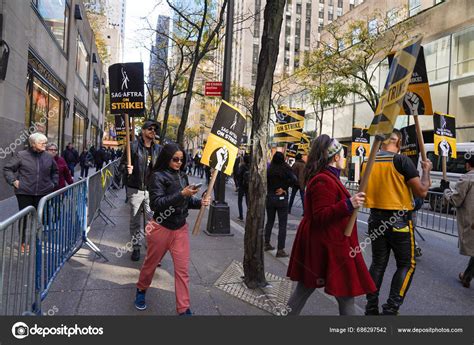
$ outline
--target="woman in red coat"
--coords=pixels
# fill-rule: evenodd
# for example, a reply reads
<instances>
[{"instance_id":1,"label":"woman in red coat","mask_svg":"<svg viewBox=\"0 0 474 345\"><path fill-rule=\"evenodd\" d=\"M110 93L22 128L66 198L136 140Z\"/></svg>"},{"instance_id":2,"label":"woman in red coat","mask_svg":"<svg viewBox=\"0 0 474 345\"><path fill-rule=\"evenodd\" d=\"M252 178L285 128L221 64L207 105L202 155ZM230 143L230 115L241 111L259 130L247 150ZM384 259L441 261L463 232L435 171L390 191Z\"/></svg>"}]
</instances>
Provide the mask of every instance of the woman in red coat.
<instances>
[{"instance_id":1,"label":"woman in red coat","mask_svg":"<svg viewBox=\"0 0 474 345\"><path fill-rule=\"evenodd\" d=\"M291 280L299 282L288 303L290 310L290 315L299 315L309 297L316 288L324 287L326 293L335 297L338 303L340 315L355 315L354 297L376 291L375 285L369 273L360 251L355 248L359 247L356 224L350 237L344 236L344 230L354 209L363 205L365 198L365 193L357 193L352 198L339 179L340 172L345 166L345 159L342 145L337 140L321 134L312 145L305 171L306 188L304 206L306 212L299 226L293 246L287 274Z\"/></svg>"},{"instance_id":2,"label":"woman in red coat","mask_svg":"<svg viewBox=\"0 0 474 345\"><path fill-rule=\"evenodd\" d=\"M58 155L58 148L56 144L51 143L46 146L46 151L53 156L58 168L59 177L59 181L58 185L55 189L55 191L64 188L66 185L66 181L70 185L74 182L67 164L64 158L63 158Z\"/></svg>"}]
</instances>

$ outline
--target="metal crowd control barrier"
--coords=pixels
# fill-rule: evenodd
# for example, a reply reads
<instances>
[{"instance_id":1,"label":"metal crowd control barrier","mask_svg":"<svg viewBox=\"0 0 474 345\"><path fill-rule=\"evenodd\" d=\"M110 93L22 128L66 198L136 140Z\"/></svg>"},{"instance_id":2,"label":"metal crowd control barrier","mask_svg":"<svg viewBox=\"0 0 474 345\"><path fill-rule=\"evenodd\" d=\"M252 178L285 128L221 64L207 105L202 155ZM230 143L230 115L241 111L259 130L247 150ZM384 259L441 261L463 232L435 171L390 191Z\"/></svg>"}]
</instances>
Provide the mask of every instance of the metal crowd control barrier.
<instances>
[{"instance_id":1,"label":"metal crowd control barrier","mask_svg":"<svg viewBox=\"0 0 474 345\"><path fill-rule=\"evenodd\" d=\"M87 240L85 231L87 222L87 185L86 180L82 180L71 185L61 189L46 196L41 199L38 206L38 219L41 225L37 238L36 282L36 288L39 293L38 304L45 298L53 281L66 261L78 251Z\"/></svg>"},{"instance_id":2,"label":"metal crowd control barrier","mask_svg":"<svg viewBox=\"0 0 474 345\"><path fill-rule=\"evenodd\" d=\"M429 191L427 196L424 201L422 208L417 211L414 217L414 222L415 228L419 228L441 233L448 235L458 237L456 214L456 210L454 206L446 201L442 193L438 192ZM358 191L358 182L346 181L345 186L352 195ZM362 208L358 212L369 214L371 209Z\"/></svg>"},{"instance_id":3,"label":"metal crowd control barrier","mask_svg":"<svg viewBox=\"0 0 474 345\"><path fill-rule=\"evenodd\" d=\"M35 256L36 252L35 243L38 229L37 222L37 214L34 206L29 206L4 221L0 223L0 315L14 315L29 314L33 312L38 308L35 304L36 297L35 286Z\"/></svg>"}]
</instances>

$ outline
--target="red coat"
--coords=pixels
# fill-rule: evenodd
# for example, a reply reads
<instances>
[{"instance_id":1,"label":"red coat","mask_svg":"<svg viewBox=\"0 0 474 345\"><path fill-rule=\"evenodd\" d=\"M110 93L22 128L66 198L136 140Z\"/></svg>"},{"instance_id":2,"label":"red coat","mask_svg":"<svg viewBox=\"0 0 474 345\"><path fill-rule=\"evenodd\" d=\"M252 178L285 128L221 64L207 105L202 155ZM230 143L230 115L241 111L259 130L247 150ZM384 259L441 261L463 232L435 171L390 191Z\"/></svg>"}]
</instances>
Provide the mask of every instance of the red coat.
<instances>
[{"instance_id":1,"label":"red coat","mask_svg":"<svg viewBox=\"0 0 474 345\"><path fill-rule=\"evenodd\" d=\"M359 246L356 223L350 237L344 236L344 230L350 218L352 212L346 203L347 198L351 196L338 178L327 169L312 178L307 185L304 204L305 214L299 226L292 250L287 274L291 280L303 282L306 287L320 288L325 286L325 292L336 297L358 296L376 291L376 287L369 273L361 253L354 254L350 249Z\"/></svg>"},{"instance_id":2,"label":"red coat","mask_svg":"<svg viewBox=\"0 0 474 345\"><path fill-rule=\"evenodd\" d=\"M67 182L69 185L73 183L73 179L71 175L70 171L64 158L61 157L57 155L54 158L58 168L59 178L59 182L57 188L54 190L58 190L65 187Z\"/></svg>"}]
</instances>

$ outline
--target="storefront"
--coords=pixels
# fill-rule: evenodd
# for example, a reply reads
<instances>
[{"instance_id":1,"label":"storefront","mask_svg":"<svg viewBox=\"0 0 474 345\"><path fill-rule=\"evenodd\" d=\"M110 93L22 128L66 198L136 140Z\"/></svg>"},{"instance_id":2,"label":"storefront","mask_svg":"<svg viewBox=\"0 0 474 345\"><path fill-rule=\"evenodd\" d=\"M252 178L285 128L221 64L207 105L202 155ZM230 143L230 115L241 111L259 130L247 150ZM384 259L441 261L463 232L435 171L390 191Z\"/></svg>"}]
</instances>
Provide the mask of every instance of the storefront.
<instances>
[{"instance_id":1,"label":"storefront","mask_svg":"<svg viewBox=\"0 0 474 345\"><path fill-rule=\"evenodd\" d=\"M66 89L65 85L54 73L51 69L46 66L34 52L29 51L28 58L28 70L26 92L25 127L30 129L31 132L36 131L44 133L48 137L48 141L57 144L59 148L63 148L63 137L64 117L69 103L66 99Z\"/></svg>"},{"instance_id":2,"label":"storefront","mask_svg":"<svg viewBox=\"0 0 474 345\"><path fill-rule=\"evenodd\" d=\"M75 98L74 103L74 111L73 134L73 145L75 149L79 152L83 152L83 149L87 147L87 130L89 121L87 117L87 108Z\"/></svg>"}]
</instances>

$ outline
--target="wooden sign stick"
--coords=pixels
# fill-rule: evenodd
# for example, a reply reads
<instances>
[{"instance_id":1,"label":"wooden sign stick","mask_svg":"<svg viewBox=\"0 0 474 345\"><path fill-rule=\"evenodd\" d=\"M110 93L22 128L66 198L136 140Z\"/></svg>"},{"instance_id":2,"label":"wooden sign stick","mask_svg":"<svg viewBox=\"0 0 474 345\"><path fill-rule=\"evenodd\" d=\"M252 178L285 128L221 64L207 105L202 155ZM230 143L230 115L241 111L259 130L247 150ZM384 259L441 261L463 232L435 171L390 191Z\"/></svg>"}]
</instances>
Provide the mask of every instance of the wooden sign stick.
<instances>
[{"instance_id":1,"label":"wooden sign stick","mask_svg":"<svg viewBox=\"0 0 474 345\"><path fill-rule=\"evenodd\" d=\"M194 235L198 235L200 231L200 227L203 215L204 215L204 211L206 208L206 206L201 206L196 222L194 226L192 234ZM211 195L213 195L208 193L212 193L215 182L218 175L219 171L215 169L212 174L205 196Z\"/></svg>"},{"instance_id":2,"label":"wooden sign stick","mask_svg":"<svg viewBox=\"0 0 474 345\"><path fill-rule=\"evenodd\" d=\"M414 115L415 126L417 135L418 145L420 150L422 162L427 160L426 149L425 151L424 141L421 128L419 121L418 115Z\"/></svg>"},{"instance_id":3,"label":"wooden sign stick","mask_svg":"<svg viewBox=\"0 0 474 345\"><path fill-rule=\"evenodd\" d=\"M372 146L368 161L367 166L361 181L358 192L365 192L373 165L374 164L376 155L379 150L383 140L377 136L376 136L375 140ZM353 212L344 232L344 235L349 236L352 234L353 228L357 218L359 208L355 208Z\"/></svg>"},{"instance_id":4,"label":"wooden sign stick","mask_svg":"<svg viewBox=\"0 0 474 345\"><path fill-rule=\"evenodd\" d=\"M126 137L126 145L127 163L129 165L131 165L131 154L130 139L130 135L129 118L128 114L124 114L125 121Z\"/></svg>"}]
</instances>

